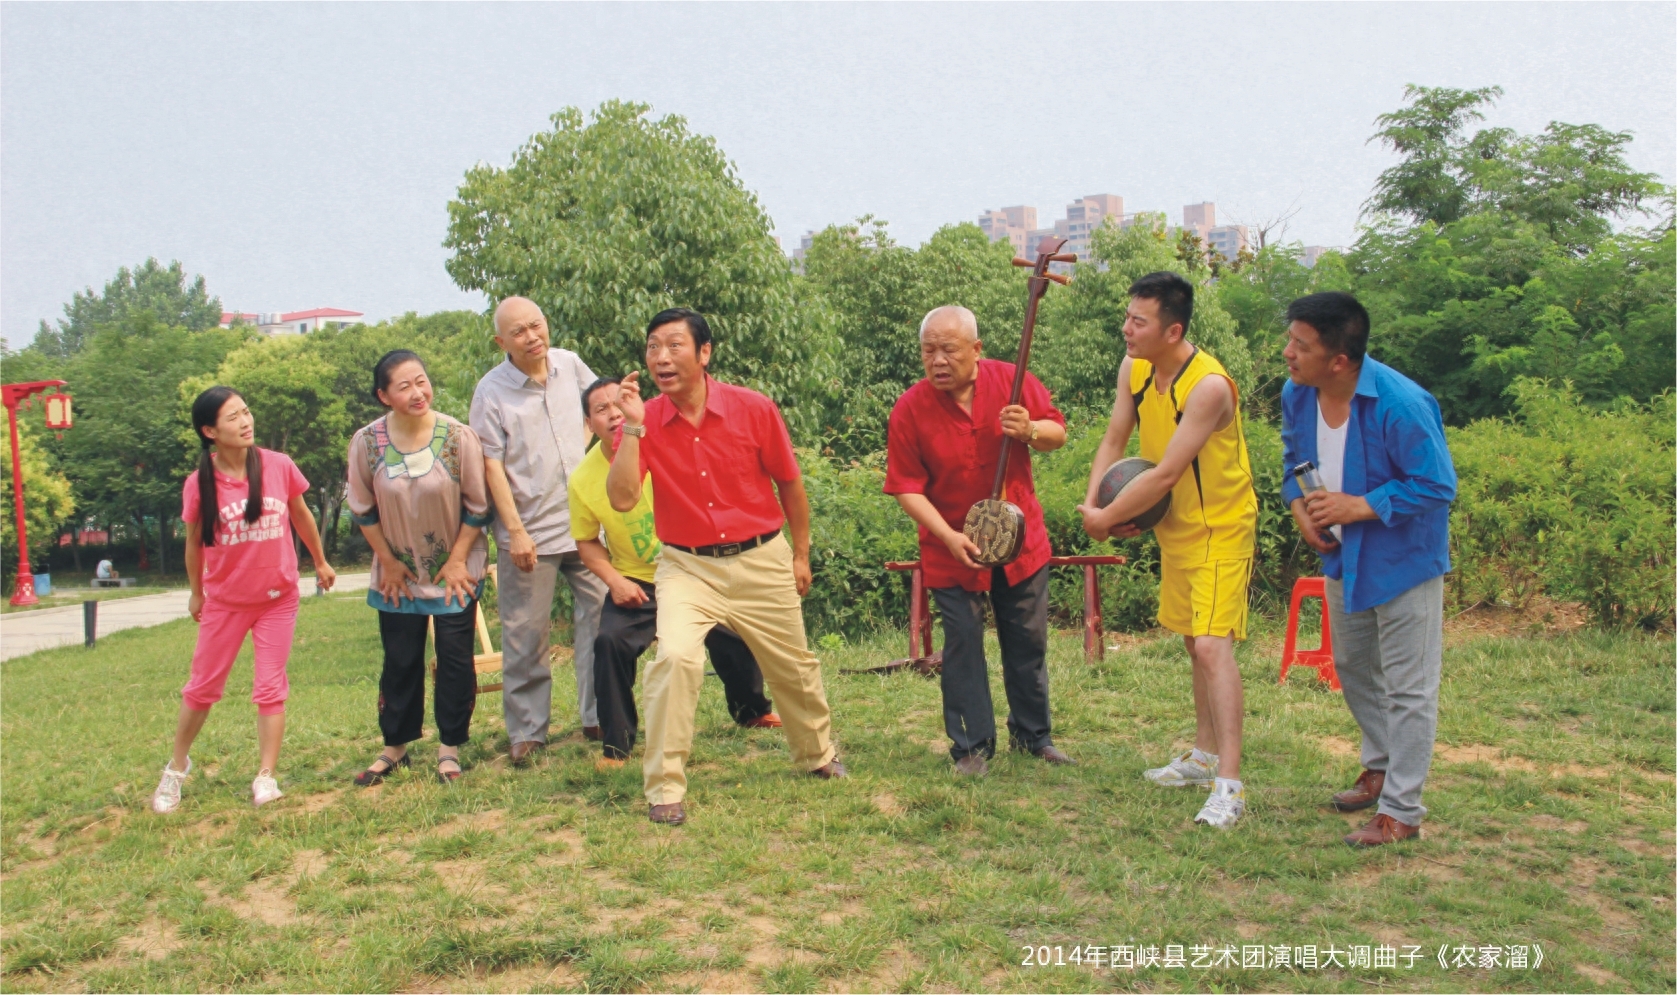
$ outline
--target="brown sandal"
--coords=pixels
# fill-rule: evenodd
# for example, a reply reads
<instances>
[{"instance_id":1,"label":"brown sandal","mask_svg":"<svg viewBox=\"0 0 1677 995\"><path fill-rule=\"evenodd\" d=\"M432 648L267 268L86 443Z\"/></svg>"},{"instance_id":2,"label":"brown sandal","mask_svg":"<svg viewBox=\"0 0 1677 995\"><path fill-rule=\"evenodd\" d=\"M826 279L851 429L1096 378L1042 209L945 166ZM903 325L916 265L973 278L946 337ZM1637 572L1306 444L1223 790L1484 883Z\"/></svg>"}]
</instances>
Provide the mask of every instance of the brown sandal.
<instances>
[{"instance_id":1,"label":"brown sandal","mask_svg":"<svg viewBox=\"0 0 1677 995\"><path fill-rule=\"evenodd\" d=\"M381 753L375 760L372 766L356 775L354 782L357 786L364 787L374 786L381 783L398 768L411 768L411 762L406 753L400 759L394 760ZM382 763L383 767L377 766Z\"/></svg>"},{"instance_id":2,"label":"brown sandal","mask_svg":"<svg viewBox=\"0 0 1677 995\"><path fill-rule=\"evenodd\" d=\"M444 784L449 784L463 776L463 768L457 756L451 757L439 757L437 775L440 782ZM443 764L453 764L455 770L449 771L444 769Z\"/></svg>"}]
</instances>

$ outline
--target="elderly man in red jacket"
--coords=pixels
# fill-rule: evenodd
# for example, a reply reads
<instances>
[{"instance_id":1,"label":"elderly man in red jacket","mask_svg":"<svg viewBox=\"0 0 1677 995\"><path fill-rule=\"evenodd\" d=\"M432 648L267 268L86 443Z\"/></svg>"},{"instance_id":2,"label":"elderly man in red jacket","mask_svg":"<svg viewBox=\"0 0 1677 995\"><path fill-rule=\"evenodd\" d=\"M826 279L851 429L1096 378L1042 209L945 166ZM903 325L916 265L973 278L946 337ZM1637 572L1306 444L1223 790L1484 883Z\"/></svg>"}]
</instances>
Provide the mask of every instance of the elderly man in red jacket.
<instances>
[{"instance_id":1,"label":"elderly man in red jacket","mask_svg":"<svg viewBox=\"0 0 1677 995\"><path fill-rule=\"evenodd\" d=\"M945 638L941 676L945 723L957 775L983 776L996 747L996 730L983 645L984 599L987 593L996 618L1013 746L1054 764L1074 762L1052 743L1046 664L1049 542L1032 478L1028 451L1053 451L1066 443L1065 422L1042 383L1027 372L1021 404L1008 404L1015 364L983 358L975 316L965 307L943 306L928 313L921 325L921 351L926 378L909 388L896 403L889 421L886 490L918 525L922 568L943 622ZM971 505L990 497L1003 441L1021 446L1009 459L1003 496L1023 510L1027 526L1020 556L1005 566L984 568L972 560L979 548L961 530Z\"/></svg>"}]
</instances>

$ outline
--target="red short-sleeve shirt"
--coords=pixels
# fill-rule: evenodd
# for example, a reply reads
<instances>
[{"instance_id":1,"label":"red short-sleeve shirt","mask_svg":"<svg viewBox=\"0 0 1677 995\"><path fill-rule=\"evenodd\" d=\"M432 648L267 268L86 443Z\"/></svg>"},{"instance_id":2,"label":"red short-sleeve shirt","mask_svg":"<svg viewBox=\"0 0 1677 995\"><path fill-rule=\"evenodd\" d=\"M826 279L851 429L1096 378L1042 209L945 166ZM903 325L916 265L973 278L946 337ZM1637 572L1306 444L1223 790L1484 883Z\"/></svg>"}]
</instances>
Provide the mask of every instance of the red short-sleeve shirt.
<instances>
[{"instance_id":1,"label":"red short-sleeve shirt","mask_svg":"<svg viewBox=\"0 0 1677 995\"><path fill-rule=\"evenodd\" d=\"M1015 368L1013 363L984 359L979 362L971 415L924 379L911 387L896 402L889 421L885 494L922 493L950 526L959 531L972 504L990 497L1003 439L1000 424L1001 409L1008 404ZM1052 555L1040 504L1035 494L1028 448L1014 442L1004 486L1004 498L1021 508L1027 524L1021 554L1004 568L1008 584L1016 584L1040 570ZM973 571L961 566L942 542L921 527L919 536L922 567L928 587L959 587L971 591L989 590L992 570ZM1033 420L1050 419L1063 426L1065 421L1044 385L1027 371L1021 401Z\"/></svg>"},{"instance_id":2,"label":"red short-sleeve shirt","mask_svg":"<svg viewBox=\"0 0 1677 995\"><path fill-rule=\"evenodd\" d=\"M739 542L781 529L785 518L773 484L800 480L800 471L786 427L775 402L758 392L707 378L705 415L697 429L679 414L673 402L663 395L646 402L645 433L639 447L642 474L652 474L655 527L661 542L694 547Z\"/></svg>"}]
</instances>

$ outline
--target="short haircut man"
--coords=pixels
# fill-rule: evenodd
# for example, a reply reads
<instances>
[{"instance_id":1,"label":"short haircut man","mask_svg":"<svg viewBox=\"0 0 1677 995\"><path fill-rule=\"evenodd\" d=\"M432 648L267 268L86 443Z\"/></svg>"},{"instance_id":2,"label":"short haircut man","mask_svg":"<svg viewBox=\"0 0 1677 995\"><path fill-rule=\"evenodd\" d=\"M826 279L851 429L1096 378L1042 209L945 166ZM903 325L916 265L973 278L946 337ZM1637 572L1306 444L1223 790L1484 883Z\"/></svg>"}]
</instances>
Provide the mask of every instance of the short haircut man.
<instances>
[{"instance_id":1,"label":"short haircut man","mask_svg":"<svg viewBox=\"0 0 1677 995\"><path fill-rule=\"evenodd\" d=\"M1378 846L1418 837L1426 810L1420 800L1434 746L1442 656L1443 576L1450 568L1448 545L1449 509L1456 492L1456 478L1436 399L1412 381L1366 354L1370 318L1350 293L1324 292L1297 299L1288 307L1289 332L1284 353L1290 377L1282 392L1283 495L1307 543L1322 555L1335 664L1347 704L1362 730L1362 772L1352 787L1333 796L1329 805L1343 812L1379 806L1370 822L1344 839L1355 847ZM1318 470L1323 488L1306 495L1292 470L1308 461Z\"/></svg>"},{"instance_id":2,"label":"short haircut man","mask_svg":"<svg viewBox=\"0 0 1677 995\"><path fill-rule=\"evenodd\" d=\"M579 717L587 739L600 736L593 683L593 645L606 586L583 565L571 534L566 482L585 457L588 432L575 398L597 378L576 353L551 346L545 317L533 300L511 296L498 304L494 317L496 342L507 357L479 380L471 403L470 424L484 445L486 478L497 512L494 527L502 564L497 577L503 648L503 702L511 762L522 767L546 741L551 718L550 619L557 581L562 575L574 596L574 657Z\"/></svg>"},{"instance_id":3,"label":"short haircut man","mask_svg":"<svg viewBox=\"0 0 1677 995\"><path fill-rule=\"evenodd\" d=\"M686 760L690 752L707 637L717 625L727 625L748 644L783 720L794 764L822 779L846 776L831 740L830 719L819 663L809 650L799 600L811 582L808 500L786 426L774 402L760 393L714 380L707 372L713 348L708 322L695 310L674 307L652 317L647 330L647 367L661 395L646 403L641 401L638 372L624 376L617 405L626 418L606 482L612 508L630 512L642 498L645 477L651 477L656 531L663 548L656 576L658 655L646 671L646 749L643 772L649 819L662 824L685 822ZM789 524L792 543L780 531Z\"/></svg>"},{"instance_id":4,"label":"short haircut man","mask_svg":"<svg viewBox=\"0 0 1677 995\"><path fill-rule=\"evenodd\" d=\"M1177 273L1155 272L1133 282L1123 331L1127 354L1120 366L1115 400L1107 431L1097 450L1081 512L1087 532L1097 540L1138 535L1132 520L1169 494L1171 507L1154 528L1160 554L1159 622L1182 637L1192 664L1196 722L1195 746L1165 766L1145 771L1146 778L1165 787L1209 786L1213 789L1195 822L1230 829L1246 810L1240 773L1244 694L1232 644L1246 636L1248 590L1255 542L1257 503L1241 420L1238 389L1222 364L1184 337L1192 318L1193 286ZM1139 431L1141 456L1157 465L1140 474L1105 508L1097 504L1098 487L1108 468L1124 455L1130 436Z\"/></svg>"}]
</instances>

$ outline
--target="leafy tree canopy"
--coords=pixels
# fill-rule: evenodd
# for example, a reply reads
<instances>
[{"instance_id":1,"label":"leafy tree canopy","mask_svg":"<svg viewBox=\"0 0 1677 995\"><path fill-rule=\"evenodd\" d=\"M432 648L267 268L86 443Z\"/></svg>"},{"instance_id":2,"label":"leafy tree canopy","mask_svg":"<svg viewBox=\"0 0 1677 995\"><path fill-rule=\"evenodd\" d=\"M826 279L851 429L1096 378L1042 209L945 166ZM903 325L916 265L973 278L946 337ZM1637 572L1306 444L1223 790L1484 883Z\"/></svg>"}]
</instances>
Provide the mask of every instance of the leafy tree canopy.
<instances>
[{"instance_id":1,"label":"leafy tree canopy","mask_svg":"<svg viewBox=\"0 0 1677 995\"><path fill-rule=\"evenodd\" d=\"M644 365L645 321L662 308L687 305L707 315L717 339L711 368L720 375L764 391L789 408L814 391L820 345L806 330L795 307L790 266L771 236L771 222L712 138L691 133L680 116L651 119L645 104L610 101L597 108L586 123L580 110L570 107L552 116L553 129L533 136L505 169L481 165L469 171L450 208L448 272L461 288L484 291L494 301L513 294L530 297L545 311L556 341L578 351L596 370L624 373ZM808 418L788 409L794 423Z\"/></svg>"},{"instance_id":2,"label":"leafy tree canopy","mask_svg":"<svg viewBox=\"0 0 1677 995\"><path fill-rule=\"evenodd\" d=\"M162 324L195 331L218 327L223 309L219 298L209 297L203 275L189 280L182 264L177 260L164 267L153 257L131 271L125 267L98 294L90 287L74 294L54 328L42 320L33 345L39 351L52 357L70 357L81 350L97 327L115 323L146 313Z\"/></svg>"}]
</instances>

